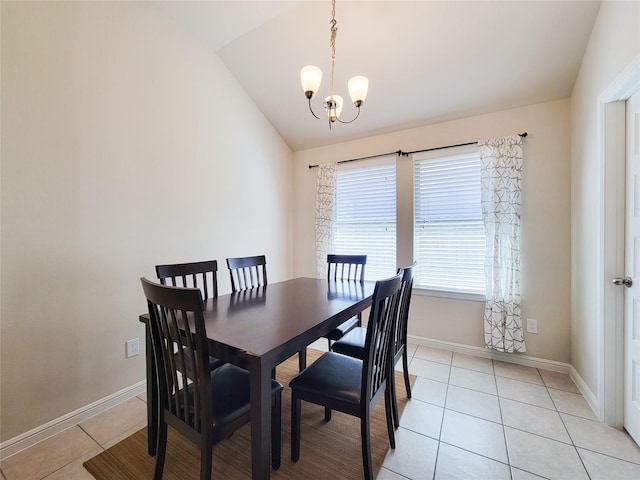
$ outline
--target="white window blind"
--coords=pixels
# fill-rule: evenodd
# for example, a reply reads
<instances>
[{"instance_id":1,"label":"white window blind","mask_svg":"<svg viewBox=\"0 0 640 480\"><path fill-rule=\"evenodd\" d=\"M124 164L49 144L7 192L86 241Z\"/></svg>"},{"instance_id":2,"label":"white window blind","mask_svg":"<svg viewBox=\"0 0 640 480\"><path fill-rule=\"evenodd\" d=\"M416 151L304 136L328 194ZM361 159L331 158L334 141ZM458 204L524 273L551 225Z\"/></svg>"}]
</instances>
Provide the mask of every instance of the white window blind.
<instances>
[{"instance_id":1,"label":"white window blind","mask_svg":"<svg viewBox=\"0 0 640 480\"><path fill-rule=\"evenodd\" d=\"M367 254L367 263L365 269L365 279L373 281L394 275L396 271L396 170L395 163L385 163L371 166L343 168L338 168L336 190L336 216L334 246L336 254Z\"/></svg>"},{"instance_id":2,"label":"white window blind","mask_svg":"<svg viewBox=\"0 0 640 480\"><path fill-rule=\"evenodd\" d=\"M481 294L485 293L484 259L485 255L485 235L481 209L480 160L477 151L443 157L414 159L414 208L414 254L417 261L414 283L417 287L435 290Z\"/></svg>"}]
</instances>

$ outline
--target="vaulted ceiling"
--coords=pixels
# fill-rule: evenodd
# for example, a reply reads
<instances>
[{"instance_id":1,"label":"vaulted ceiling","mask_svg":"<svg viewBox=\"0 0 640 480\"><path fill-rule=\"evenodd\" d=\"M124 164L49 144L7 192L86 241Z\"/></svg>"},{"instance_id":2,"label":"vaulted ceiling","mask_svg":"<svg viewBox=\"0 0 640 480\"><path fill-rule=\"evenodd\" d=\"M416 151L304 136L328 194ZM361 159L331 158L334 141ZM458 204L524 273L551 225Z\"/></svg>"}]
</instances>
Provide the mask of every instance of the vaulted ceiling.
<instances>
[{"instance_id":1,"label":"vaulted ceiling","mask_svg":"<svg viewBox=\"0 0 640 480\"><path fill-rule=\"evenodd\" d=\"M321 102L329 92L330 52L329 45L331 1L235 1L154 2L154 6L215 51L293 151L501 110L565 98L570 96L600 5L599 1L336 1L337 22L335 92L346 99L342 117L349 119L355 115L355 107L348 101L347 80L356 74L369 77L369 92L359 118L350 125L337 124L330 132L327 119L317 120L310 115L300 82L300 69L307 64L317 65L323 70L323 82L312 103L316 111L322 110Z\"/></svg>"}]
</instances>

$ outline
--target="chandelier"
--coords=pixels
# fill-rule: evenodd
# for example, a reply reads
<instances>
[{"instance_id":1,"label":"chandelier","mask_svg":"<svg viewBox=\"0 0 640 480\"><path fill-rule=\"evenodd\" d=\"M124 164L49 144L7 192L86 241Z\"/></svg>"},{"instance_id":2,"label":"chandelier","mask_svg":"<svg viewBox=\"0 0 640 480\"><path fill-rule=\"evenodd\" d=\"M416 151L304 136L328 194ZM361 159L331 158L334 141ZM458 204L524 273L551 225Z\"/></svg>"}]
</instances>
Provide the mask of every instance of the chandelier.
<instances>
[{"instance_id":1,"label":"chandelier","mask_svg":"<svg viewBox=\"0 0 640 480\"><path fill-rule=\"evenodd\" d=\"M348 83L348 88L351 99L357 110L356 116L352 120L345 121L340 118L343 105L343 97L334 94L335 45L337 30L337 22L335 18L335 0L332 0L332 13L330 41L329 43L331 50L331 74L329 94L323 103L329 122L329 129L331 130L333 124L337 121L341 123L350 123L357 119L359 115L361 107L366 97L368 89L368 79L363 76L357 76L350 79ZM313 65L307 65L301 69L301 80L304 93L309 103L309 110L315 118L320 119L313 110L311 103L311 99L318 90L322 77L322 73L321 69Z\"/></svg>"}]
</instances>

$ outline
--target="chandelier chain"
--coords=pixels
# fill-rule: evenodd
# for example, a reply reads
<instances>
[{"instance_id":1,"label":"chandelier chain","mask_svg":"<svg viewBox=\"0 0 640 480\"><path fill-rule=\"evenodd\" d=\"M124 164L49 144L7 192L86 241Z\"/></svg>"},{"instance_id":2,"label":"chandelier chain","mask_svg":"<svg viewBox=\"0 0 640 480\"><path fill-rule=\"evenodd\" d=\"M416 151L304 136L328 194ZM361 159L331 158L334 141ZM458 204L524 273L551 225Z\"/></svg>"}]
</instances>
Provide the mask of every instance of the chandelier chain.
<instances>
[{"instance_id":1,"label":"chandelier chain","mask_svg":"<svg viewBox=\"0 0 640 480\"><path fill-rule=\"evenodd\" d=\"M329 44L332 52L332 58L335 58L335 44L337 32L337 22L334 18L330 23L331 23L331 35Z\"/></svg>"},{"instance_id":2,"label":"chandelier chain","mask_svg":"<svg viewBox=\"0 0 640 480\"><path fill-rule=\"evenodd\" d=\"M335 58L335 43L337 32L337 22L335 18L335 0L332 0L332 19L330 22L331 28L330 47L332 51L332 58Z\"/></svg>"},{"instance_id":3,"label":"chandelier chain","mask_svg":"<svg viewBox=\"0 0 640 480\"><path fill-rule=\"evenodd\" d=\"M332 20L330 21L331 29L330 43L331 53L331 73L330 82L329 97L333 103L334 80L335 58L335 45L337 33L337 22L335 18L335 0L332 0ZM335 113L335 106L334 111Z\"/></svg>"}]
</instances>

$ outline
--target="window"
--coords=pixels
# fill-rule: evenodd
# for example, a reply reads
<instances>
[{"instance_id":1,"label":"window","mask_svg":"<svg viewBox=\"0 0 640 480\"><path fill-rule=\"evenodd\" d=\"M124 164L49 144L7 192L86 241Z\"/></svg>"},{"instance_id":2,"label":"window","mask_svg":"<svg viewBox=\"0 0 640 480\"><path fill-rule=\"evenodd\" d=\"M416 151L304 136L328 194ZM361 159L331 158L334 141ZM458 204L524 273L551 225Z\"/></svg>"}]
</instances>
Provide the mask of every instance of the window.
<instances>
[{"instance_id":1,"label":"window","mask_svg":"<svg viewBox=\"0 0 640 480\"><path fill-rule=\"evenodd\" d=\"M369 166L339 168L337 173L336 192L336 222L334 228L334 248L336 254L367 254L367 262L364 279L373 281L391 276L396 273L396 170L395 163L390 163L379 163Z\"/></svg>"},{"instance_id":2,"label":"window","mask_svg":"<svg viewBox=\"0 0 640 480\"><path fill-rule=\"evenodd\" d=\"M416 287L434 290L478 294L485 294L484 258L485 254L485 235L481 209L480 160L477 151L448 156L414 158L414 255L417 261L414 283Z\"/></svg>"}]
</instances>

